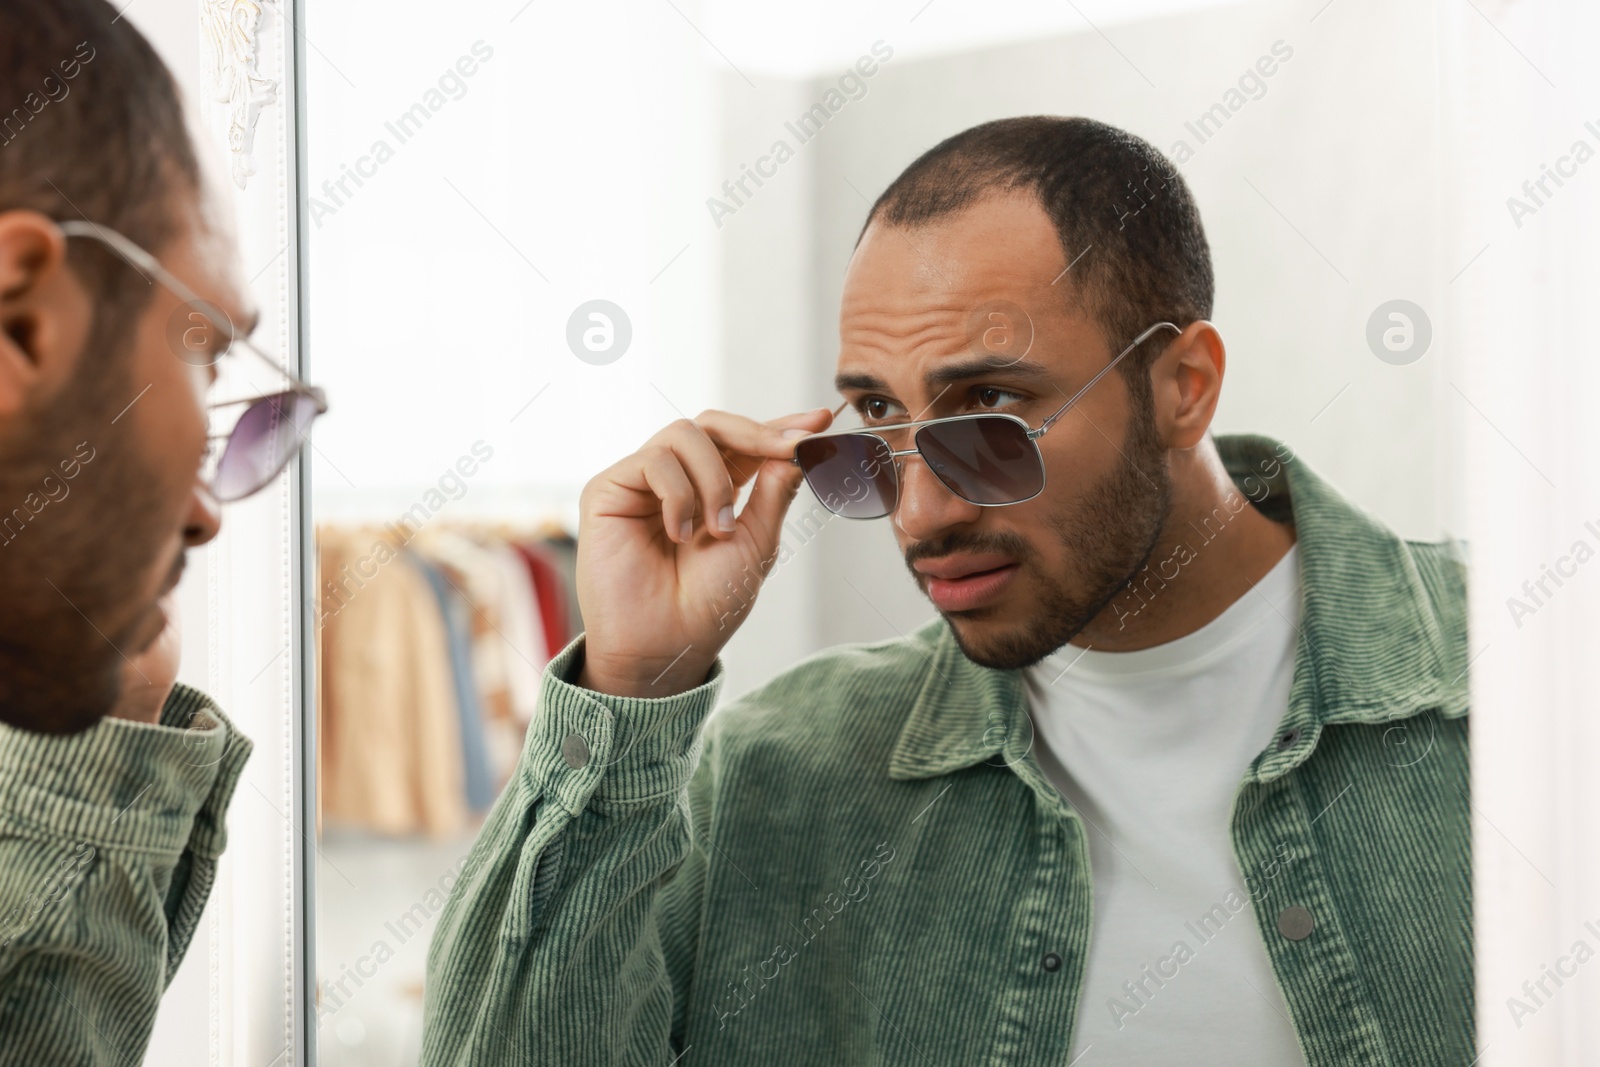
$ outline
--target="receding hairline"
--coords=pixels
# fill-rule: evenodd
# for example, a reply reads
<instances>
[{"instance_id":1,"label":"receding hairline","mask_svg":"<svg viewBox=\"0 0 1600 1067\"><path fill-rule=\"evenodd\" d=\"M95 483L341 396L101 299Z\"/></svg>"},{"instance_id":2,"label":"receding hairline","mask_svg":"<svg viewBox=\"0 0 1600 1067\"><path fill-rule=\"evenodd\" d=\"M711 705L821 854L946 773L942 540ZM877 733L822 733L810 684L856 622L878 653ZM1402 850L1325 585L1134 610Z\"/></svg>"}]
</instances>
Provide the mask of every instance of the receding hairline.
<instances>
[{"instance_id":1,"label":"receding hairline","mask_svg":"<svg viewBox=\"0 0 1600 1067\"><path fill-rule=\"evenodd\" d=\"M1038 289L1052 291L1067 309L1086 316L1103 330L1104 320L1102 300L1107 296L1092 278L1074 277L1070 273L1076 257L1064 244L1062 234L1037 190L1025 183L1012 181L995 183L978 189L972 197L949 207L908 222L895 221L876 204L858 236L852 258L873 226L898 232L911 241L918 232L943 226L997 201L1009 200L1029 204L1038 209L1040 223L1048 234L1051 244L1060 254L1060 269L1048 279L1040 279Z\"/></svg>"},{"instance_id":2,"label":"receding hairline","mask_svg":"<svg viewBox=\"0 0 1600 1067\"><path fill-rule=\"evenodd\" d=\"M1086 117L1035 115L989 121L952 135L918 156L883 190L866 215L856 245L876 223L912 229L957 215L993 197L1026 196L1044 210L1074 285L1058 284L1069 304L1095 318L1112 342L1126 334L1128 341L1151 322L1163 319L1185 323L1210 316L1214 298L1214 279L1208 244L1193 195L1174 164L1149 142L1128 131ZM1137 374L1137 361L1129 361L1127 373Z\"/></svg>"},{"instance_id":3,"label":"receding hairline","mask_svg":"<svg viewBox=\"0 0 1600 1067\"><path fill-rule=\"evenodd\" d=\"M971 194L931 212L920 213L915 219L894 217L904 203L899 199L882 198L871 207L856 240L856 248L872 226L877 225L914 230L938 225L975 209L991 201L1013 199L1027 202L1037 207L1054 230L1047 206L1036 188L1030 183L997 173L992 180L973 186Z\"/></svg>"}]
</instances>

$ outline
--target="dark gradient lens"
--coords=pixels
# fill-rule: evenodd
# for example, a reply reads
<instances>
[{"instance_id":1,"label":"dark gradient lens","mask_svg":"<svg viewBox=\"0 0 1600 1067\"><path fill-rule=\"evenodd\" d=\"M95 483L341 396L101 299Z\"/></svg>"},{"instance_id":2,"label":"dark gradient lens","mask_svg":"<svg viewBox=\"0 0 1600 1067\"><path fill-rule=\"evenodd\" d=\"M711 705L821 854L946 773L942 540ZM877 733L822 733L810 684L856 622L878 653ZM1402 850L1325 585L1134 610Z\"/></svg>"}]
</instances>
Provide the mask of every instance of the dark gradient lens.
<instances>
[{"instance_id":1,"label":"dark gradient lens","mask_svg":"<svg viewBox=\"0 0 1600 1067\"><path fill-rule=\"evenodd\" d=\"M1038 451L1023 425L1003 416L981 416L925 426L916 431L916 445L931 471L959 497L979 505L996 505L1020 502L1038 494L1044 486L1044 468Z\"/></svg>"},{"instance_id":2,"label":"dark gradient lens","mask_svg":"<svg viewBox=\"0 0 1600 1067\"><path fill-rule=\"evenodd\" d=\"M829 510L847 518L868 519L886 516L894 510L897 494L896 477L890 448L881 437L867 433L855 433L801 439L796 448L795 456L811 489Z\"/></svg>"},{"instance_id":3,"label":"dark gradient lens","mask_svg":"<svg viewBox=\"0 0 1600 1067\"><path fill-rule=\"evenodd\" d=\"M295 455L304 440L303 434L317 414L318 406L314 398L303 393L290 391L256 401L246 410L229 437L212 485L212 491L219 502L235 501L248 496L269 483Z\"/></svg>"}]
</instances>

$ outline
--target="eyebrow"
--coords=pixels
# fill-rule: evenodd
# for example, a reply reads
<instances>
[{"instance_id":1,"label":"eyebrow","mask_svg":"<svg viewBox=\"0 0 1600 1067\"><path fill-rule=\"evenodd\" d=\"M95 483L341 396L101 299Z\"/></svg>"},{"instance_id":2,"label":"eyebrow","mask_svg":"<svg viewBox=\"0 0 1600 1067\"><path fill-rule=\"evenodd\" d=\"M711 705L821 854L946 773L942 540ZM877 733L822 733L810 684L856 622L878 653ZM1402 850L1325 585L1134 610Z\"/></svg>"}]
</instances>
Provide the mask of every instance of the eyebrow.
<instances>
[{"instance_id":1,"label":"eyebrow","mask_svg":"<svg viewBox=\"0 0 1600 1067\"><path fill-rule=\"evenodd\" d=\"M1054 381L1055 375L1039 362L989 355L941 364L928 372L923 378L930 391L950 384L979 379L1008 378L1014 381L1025 381L1043 384ZM863 372L840 372L835 379L836 390L890 391L888 385L875 375Z\"/></svg>"}]
</instances>

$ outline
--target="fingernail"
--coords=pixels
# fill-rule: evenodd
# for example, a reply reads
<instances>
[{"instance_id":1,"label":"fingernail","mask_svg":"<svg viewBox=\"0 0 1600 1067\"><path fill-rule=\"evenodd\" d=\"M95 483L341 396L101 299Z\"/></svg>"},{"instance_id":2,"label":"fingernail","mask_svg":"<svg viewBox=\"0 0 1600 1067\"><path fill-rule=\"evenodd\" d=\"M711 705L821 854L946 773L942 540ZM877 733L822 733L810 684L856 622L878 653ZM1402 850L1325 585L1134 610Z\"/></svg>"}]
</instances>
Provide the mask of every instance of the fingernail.
<instances>
[{"instance_id":1,"label":"fingernail","mask_svg":"<svg viewBox=\"0 0 1600 1067\"><path fill-rule=\"evenodd\" d=\"M732 506L723 506L718 513L718 523L719 529L723 532L730 532L734 530L735 526L734 512Z\"/></svg>"},{"instance_id":2,"label":"fingernail","mask_svg":"<svg viewBox=\"0 0 1600 1067\"><path fill-rule=\"evenodd\" d=\"M804 436L810 432L800 428L789 428L782 431L782 438L786 440L792 439Z\"/></svg>"},{"instance_id":3,"label":"fingernail","mask_svg":"<svg viewBox=\"0 0 1600 1067\"><path fill-rule=\"evenodd\" d=\"M693 526L692 520L685 520L680 524L679 535L679 540L682 542L688 542L692 536Z\"/></svg>"}]
</instances>

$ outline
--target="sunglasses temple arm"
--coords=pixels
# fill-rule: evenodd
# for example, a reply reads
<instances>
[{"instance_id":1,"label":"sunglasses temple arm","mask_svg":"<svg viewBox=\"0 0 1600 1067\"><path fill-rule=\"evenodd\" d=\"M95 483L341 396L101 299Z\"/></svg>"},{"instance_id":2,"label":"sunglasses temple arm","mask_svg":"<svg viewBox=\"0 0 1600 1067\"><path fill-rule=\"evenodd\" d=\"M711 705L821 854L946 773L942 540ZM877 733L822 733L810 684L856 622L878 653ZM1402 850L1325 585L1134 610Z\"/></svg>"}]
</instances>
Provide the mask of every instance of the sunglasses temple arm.
<instances>
[{"instance_id":1,"label":"sunglasses temple arm","mask_svg":"<svg viewBox=\"0 0 1600 1067\"><path fill-rule=\"evenodd\" d=\"M849 400L847 399L832 411L832 418L837 419L840 414L849 404ZM789 461L798 465L799 459L792 454Z\"/></svg>"},{"instance_id":2,"label":"sunglasses temple arm","mask_svg":"<svg viewBox=\"0 0 1600 1067\"><path fill-rule=\"evenodd\" d=\"M1165 327L1171 328L1180 333L1182 332L1176 325L1168 322L1160 322L1147 329L1074 394L1055 412L1043 421L1036 434L1030 436L1042 435L1048 429L1080 398L1095 384L1108 373L1126 356L1158 329Z\"/></svg>"},{"instance_id":3,"label":"sunglasses temple arm","mask_svg":"<svg viewBox=\"0 0 1600 1067\"><path fill-rule=\"evenodd\" d=\"M119 233L89 222L68 221L58 224L66 235L85 237L96 240L117 252L139 270L153 277L188 304L210 306L181 279L167 270L150 254ZM261 361L290 380L302 393L313 394L312 387L286 367L279 364L247 338L236 333L230 323L214 324L225 329L230 345L239 345L247 349Z\"/></svg>"},{"instance_id":4,"label":"sunglasses temple arm","mask_svg":"<svg viewBox=\"0 0 1600 1067\"><path fill-rule=\"evenodd\" d=\"M83 237L96 241L120 255L143 276L146 283L150 283L152 275L166 285L168 280L160 276L166 273L150 254L119 233L88 221L68 220L57 224L63 235Z\"/></svg>"}]
</instances>

